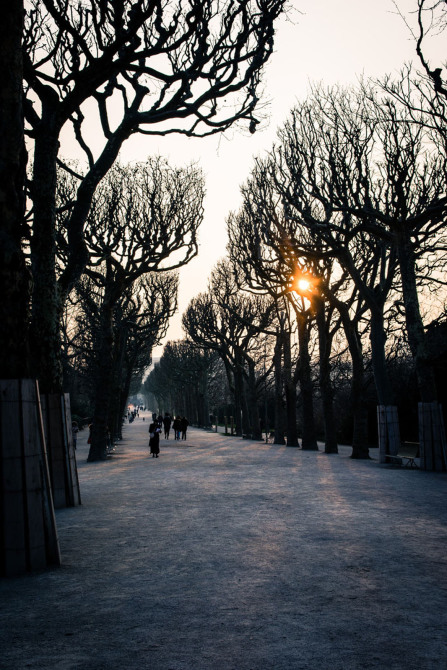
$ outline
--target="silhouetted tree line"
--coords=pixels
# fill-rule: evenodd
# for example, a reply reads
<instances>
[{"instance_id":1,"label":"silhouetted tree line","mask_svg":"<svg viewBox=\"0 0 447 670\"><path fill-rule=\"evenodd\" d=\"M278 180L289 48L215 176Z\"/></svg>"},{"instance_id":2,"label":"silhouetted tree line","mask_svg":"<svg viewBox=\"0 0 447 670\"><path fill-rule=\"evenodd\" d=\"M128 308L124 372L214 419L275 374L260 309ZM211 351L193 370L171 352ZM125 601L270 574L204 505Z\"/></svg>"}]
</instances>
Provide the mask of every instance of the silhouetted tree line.
<instances>
[{"instance_id":1,"label":"silhouetted tree line","mask_svg":"<svg viewBox=\"0 0 447 670\"><path fill-rule=\"evenodd\" d=\"M90 350L88 354L92 364L85 373L93 380L94 393L91 400L93 423L89 460L103 458L106 452L107 433L121 436L121 420L133 375L138 372L140 377L151 362L151 351L164 335L170 318L176 309L177 279L171 272L189 261L197 251L197 230L202 219L203 179L198 168L171 169L162 159L149 159L147 163L130 166L115 165L98 187L86 222L86 242L89 253L89 261L84 271L84 278L77 283L73 292L79 311L70 310L68 316L76 314L78 337L85 338L84 326L90 322ZM63 199L69 190L71 179L65 179L60 190L61 204L58 220L58 256L63 264L69 251L69 242L64 224L67 208ZM76 340L72 338L72 353L77 354Z\"/></svg>"},{"instance_id":2,"label":"silhouetted tree line","mask_svg":"<svg viewBox=\"0 0 447 670\"><path fill-rule=\"evenodd\" d=\"M157 409L159 414L169 413L173 416L187 416L190 423L202 427L206 427L210 425L209 387L215 360L212 352L198 348L185 341L169 342L164 348L163 355L148 376L143 385L143 392L147 399L147 404Z\"/></svg>"},{"instance_id":3,"label":"silhouetted tree line","mask_svg":"<svg viewBox=\"0 0 447 670\"><path fill-rule=\"evenodd\" d=\"M326 453L336 453L341 422L347 423L346 412L340 414L337 393L346 394L347 376L350 384L348 414L352 416L352 457L367 458L370 439L371 399L386 408L398 406L405 433L417 440L416 402L434 409L429 427L419 417L419 436L431 452L428 468L446 469L445 434L438 401L445 397L446 382L439 370L445 370L446 344L440 345L447 321L445 302L447 184L446 93L431 70L420 76L407 69L398 81L364 82L356 89L314 87L308 99L296 105L278 135L278 142L264 158L258 158L242 190L242 207L228 217L228 259L221 261L211 275L208 291L194 298L182 318L187 339L203 350L215 351L223 362L235 408L236 432L260 438L260 412L267 374L275 390L275 441L296 446L300 436L302 449L317 449L317 435L323 433ZM315 424L315 400L318 404L319 426ZM388 435L388 440L399 440L398 431ZM338 381L343 366L343 386Z\"/></svg>"},{"instance_id":4,"label":"silhouetted tree line","mask_svg":"<svg viewBox=\"0 0 447 670\"><path fill-rule=\"evenodd\" d=\"M176 306L177 277L167 274L197 254L196 232L201 220L202 183L197 169L175 170L154 159L145 166L113 167L124 142L134 135L147 136L177 133L195 138L222 132L239 123L253 133L259 121L256 117L262 69L273 51L274 24L284 9L284 0L245 0L221 3L214 0L190 0L186 3L139 0L74 1L14 0L0 9L0 65L5 74L0 90L0 174L1 278L0 380L37 379L44 394L61 394L65 384L80 391L79 408L92 408L93 430L89 460L105 457L105 427L115 425L126 390L149 364L151 348L159 341ZM67 138L76 142L85 162L77 164L65 159ZM23 452L20 440L7 448L16 454L19 464ZM10 510L6 501L2 521L7 528ZM5 547L0 543L0 572ZM28 153L31 158L28 178L26 172Z\"/></svg>"}]
</instances>

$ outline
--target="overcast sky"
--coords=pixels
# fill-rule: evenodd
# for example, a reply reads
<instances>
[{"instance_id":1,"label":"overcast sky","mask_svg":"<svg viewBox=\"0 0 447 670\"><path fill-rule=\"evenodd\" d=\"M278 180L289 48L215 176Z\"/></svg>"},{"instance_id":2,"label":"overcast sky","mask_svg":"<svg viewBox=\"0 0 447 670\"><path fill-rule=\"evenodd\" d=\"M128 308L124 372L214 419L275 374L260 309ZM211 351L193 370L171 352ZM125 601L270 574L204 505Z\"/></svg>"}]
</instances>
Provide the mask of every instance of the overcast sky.
<instances>
[{"instance_id":1,"label":"overcast sky","mask_svg":"<svg viewBox=\"0 0 447 670\"><path fill-rule=\"evenodd\" d=\"M264 79L265 100L270 102L265 111L270 115L262 130L253 135L232 131L225 136L202 139L190 139L182 137L150 138L135 137L128 141L121 152L121 161L144 160L148 154L159 154L165 156L173 166L198 161L206 176L205 218L200 230L200 249L198 257L180 271L179 313L173 318L165 341L182 338L181 315L190 301L197 293L206 290L207 279L216 261L225 255L226 237L226 218L231 210L238 209L240 202L239 187L248 176L253 163L253 156L260 155L271 147L275 139L277 128L283 124L295 102L304 98L311 82L355 84L361 74L376 76L399 71L405 63L415 59L414 42L391 0L295 0L290 4L296 9L278 24L274 53L266 69ZM408 15L416 6L416 0L398 0L401 10ZM154 358L161 355L162 346L153 351Z\"/></svg>"}]
</instances>

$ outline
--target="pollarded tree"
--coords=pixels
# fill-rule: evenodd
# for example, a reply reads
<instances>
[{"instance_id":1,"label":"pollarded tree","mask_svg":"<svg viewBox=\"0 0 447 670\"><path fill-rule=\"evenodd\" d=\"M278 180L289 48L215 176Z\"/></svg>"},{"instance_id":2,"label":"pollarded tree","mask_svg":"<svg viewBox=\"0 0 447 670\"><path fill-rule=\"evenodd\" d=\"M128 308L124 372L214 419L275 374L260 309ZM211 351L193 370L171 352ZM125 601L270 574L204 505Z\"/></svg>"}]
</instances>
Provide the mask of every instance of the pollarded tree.
<instances>
[{"instance_id":1,"label":"pollarded tree","mask_svg":"<svg viewBox=\"0 0 447 670\"><path fill-rule=\"evenodd\" d=\"M287 432L289 445L297 444L296 427L296 386L299 381L301 398L302 422L302 449L317 449L313 404L314 388L309 350L312 326L315 318L318 326L320 351L320 387L323 399L326 441L325 453L337 453L335 419L332 409L333 392L330 376L331 341L336 329L333 319L333 307L320 300L316 291L299 294L299 285L305 282L305 277L311 277L313 287L317 278L322 282L324 275L330 275L332 265L329 259L316 261L314 255L295 254L295 237L300 232L297 225L294 231L283 222L284 216L279 198L274 189L274 181L262 161L258 162L246 184L242 187L243 207L239 213L228 218L229 250L232 261L238 269L240 285L259 292L268 291L277 304L278 311L293 312L294 319L278 319L282 327L287 322L294 323L298 333L298 355L293 373L290 342L290 328L280 328L279 335L283 341L282 345L284 362L283 374L287 409Z\"/></svg>"},{"instance_id":2,"label":"pollarded tree","mask_svg":"<svg viewBox=\"0 0 447 670\"><path fill-rule=\"evenodd\" d=\"M317 89L309 102L302 104L293 110L292 119L281 133L282 145L279 155L282 179L278 181L278 189L289 209L288 217L298 219L317 236L336 256L340 264L348 271L368 305L371 316L371 340L375 379L380 404L389 404L389 381L386 376L384 311L386 300L398 269L406 317L408 337L415 360L421 399L429 404L437 398L429 361L424 348L424 328L419 307L417 263L430 255L435 259L445 246L441 233L447 204L445 159L442 153L433 152L431 139L422 126L409 121L391 98L377 103L373 89L368 94ZM366 284L361 275L375 257L379 263Z\"/></svg>"},{"instance_id":3,"label":"pollarded tree","mask_svg":"<svg viewBox=\"0 0 447 670\"><path fill-rule=\"evenodd\" d=\"M282 143L275 155L276 163L272 172L276 180L275 187L286 203L286 218L294 228L296 221L309 230L313 239L318 240L313 253L332 256L351 277L368 306L371 322L371 342L376 386L380 404L391 405L393 400L386 370L384 312L386 302L396 274L397 254L393 241L378 221L375 230L383 232L379 237L371 234L372 219L365 227L350 208L341 210L340 200L356 192L365 183L369 198L387 198L386 182L379 183L374 193L371 160L374 144L375 119L365 107L362 96L346 91L330 93L325 97L323 91L317 90L313 97L293 109L290 119L280 133ZM301 251L301 239L295 236L295 250L298 255ZM330 118L326 112L330 104L336 105L336 112Z\"/></svg>"},{"instance_id":4,"label":"pollarded tree","mask_svg":"<svg viewBox=\"0 0 447 670\"><path fill-rule=\"evenodd\" d=\"M229 238L228 253L234 268L240 289L270 296L276 309L275 343L273 357L273 363L275 379L275 443L284 444L284 432L287 432L287 445L298 446L296 411L297 400L296 395L296 385L292 377L291 346L291 326L288 314L286 297L289 274L282 266L273 250L262 244L260 229L263 225L261 212L258 208L253 216L244 207L236 214L230 214L227 222ZM264 182L262 197L271 191L270 182ZM284 391L286 404L285 417L282 407L282 397ZM269 196L265 199L270 202Z\"/></svg>"},{"instance_id":5,"label":"pollarded tree","mask_svg":"<svg viewBox=\"0 0 447 670\"><path fill-rule=\"evenodd\" d=\"M86 270L87 275L103 287L100 322L98 368L92 438L89 460L96 460L104 457L106 448L105 437L110 401L114 346L114 330L113 325L114 311L122 296L139 278L148 273L173 270L185 264L197 251L197 230L202 220L203 184L201 173L196 168L172 169L160 159L151 159L147 163L124 168L120 166L115 167L98 189L87 223L87 236L91 261Z\"/></svg>"},{"instance_id":6,"label":"pollarded tree","mask_svg":"<svg viewBox=\"0 0 447 670\"><path fill-rule=\"evenodd\" d=\"M121 438L122 419L130 392L131 385L140 388L144 374L152 361L152 349L159 344L166 334L170 319L177 309L178 275L172 272L168 273L161 272L144 275L133 284L121 299L114 312L114 331L115 335L114 348L114 375L112 399L109 416L108 424L114 435Z\"/></svg>"},{"instance_id":7,"label":"pollarded tree","mask_svg":"<svg viewBox=\"0 0 447 670\"><path fill-rule=\"evenodd\" d=\"M214 355L209 351L197 346L192 342L185 340L180 340L173 342L168 342L164 348L160 361L148 377L147 386L158 399L160 412L166 412L186 416L190 423L203 427L209 425L208 374ZM160 396L158 390L162 387L159 380L164 380L168 391L168 401L165 397L163 392Z\"/></svg>"},{"instance_id":8,"label":"pollarded tree","mask_svg":"<svg viewBox=\"0 0 447 670\"><path fill-rule=\"evenodd\" d=\"M25 208L25 181L26 157L23 122L23 97L21 83L23 75L23 64L21 46L24 12L22 0L15 0L2 8L0 19L0 64L3 74L2 84L0 88L0 294L0 321L2 325L0 333L0 379L22 378L29 375L28 339L30 278L22 246L22 239L25 234L24 216Z\"/></svg>"},{"instance_id":9,"label":"pollarded tree","mask_svg":"<svg viewBox=\"0 0 447 670\"><path fill-rule=\"evenodd\" d=\"M333 200L332 171L340 170L339 183L344 184L355 178L363 179L368 173L368 161L371 148L369 142L374 129L374 121L364 112L362 100L341 95L341 104L333 124L327 123L318 98L302 103L292 111L292 118L280 135L283 144L274 149L265 165L258 161L253 179L257 182L253 204L247 197L245 207L258 229L251 242L269 247L278 266L274 266L270 260L263 272L279 267L281 271L294 272L289 265L308 263L310 272L316 262L315 273L330 305L343 308L339 311L349 334L350 349L357 362L358 381L362 378L361 346L356 327L351 323L348 312L337 299L333 289L323 278L317 264L331 258L340 268L332 274L342 279L340 286L351 276L361 301L367 304L371 312L371 336L376 384L381 402L388 405L391 401L390 388L386 377L384 312L385 304L393 283L397 261L395 248L387 235L376 240L367 229L359 228L357 236L353 234L355 219L351 211L341 213ZM364 430L361 444L356 444L353 456L367 457L368 453ZM357 315L361 316L363 308L358 304ZM279 281L284 285L284 277ZM277 207L279 215L274 214Z\"/></svg>"},{"instance_id":10,"label":"pollarded tree","mask_svg":"<svg viewBox=\"0 0 447 670\"><path fill-rule=\"evenodd\" d=\"M261 296L249 296L235 291L235 282L222 280L225 273L225 266L221 262L211 279L208 292L200 294L191 301L182 318L182 325L189 338L201 347L216 351L223 360L230 388L234 397L236 426L236 434L249 433L260 436L259 412L255 401L256 391L255 364L259 348L259 333L266 330L271 320L272 305ZM250 390L248 396L250 409L247 402L247 385Z\"/></svg>"},{"instance_id":11,"label":"pollarded tree","mask_svg":"<svg viewBox=\"0 0 447 670\"><path fill-rule=\"evenodd\" d=\"M61 325L62 353L64 380L64 386L70 394L71 411L84 419L91 419L93 411L94 383L94 376L92 372L97 364L96 353L98 349L97 337L99 332L100 308L102 297L102 287L98 287L94 282L84 275L67 298Z\"/></svg>"},{"instance_id":12,"label":"pollarded tree","mask_svg":"<svg viewBox=\"0 0 447 670\"><path fill-rule=\"evenodd\" d=\"M378 244L387 239L394 250L399 272L400 287L405 313L408 340L414 358L421 402L432 404L436 401L436 387L433 370L427 349L420 303L420 267L432 269L432 281L439 283L433 270L445 268L445 216L447 212L447 181L446 156L442 143L432 141L438 137L422 126L408 119L407 110L403 109L391 98L376 100L374 90L370 90L364 106L365 113L362 126L371 127L372 131L365 147L369 149L357 163L350 170L345 149L340 151L340 142L326 154L325 164L330 173L330 195L333 206L344 216L351 217L349 236L367 235ZM359 147L360 143L353 131L357 124L347 121L352 115L342 97L331 94L323 95L319 92L319 109L327 127L339 127L341 117L344 124L343 135L352 148ZM443 468L442 445L435 442L426 451L427 467ZM329 186L325 190L319 189L326 203L329 196ZM421 442L428 437L421 423ZM441 430L438 425L435 434Z\"/></svg>"},{"instance_id":13,"label":"pollarded tree","mask_svg":"<svg viewBox=\"0 0 447 670\"><path fill-rule=\"evenodd\" d=\"M163 370L158 360L154 365L143 385L143 393L146 399L146 405L157 413L163 415L167 413L170 414L175 406L174 398L175 388L172 383L171 377L169 371Z\"/></svg>"},{"instance_id":14,"label":"pollarded tree","mask_svg":"<svg viewBox=\"0 0 447 670\"><path fill-rule=\"evenodd\" d=\"M185 2L168 2L164 0L108 0L98 3L94 0L79 3L72 0L30 0L27 6L23 45L25 92L24 104L27 133L33 146L33 174L30 187L33 210L31 249L33 278L32 337L35 372L47 390L60 388L59 359L59 303L79 277L89 257L84 235L84 226L95 190L116 159L123 142L135 134L149 135L175 133L198 137L224 131L237 121L245 121L253 133L256 127L255 109L259 98L258 90L263 67L273 50L274 23L284 9L284 0L242 0L238 2L211 0L189 0ZM66 225L70 242L68 262L57 284L55 273L55 214L56 168L69 129L86 157L88 168L85 175L78 174L77 192Z\"/></svg>"},{"instance_id":15,"label":"pollarded tree","mask_svg":"<svg viewBox=\"0 0 447 670\"><path fill-rule=\"evenodd\" d=\"M169 320L177 308L177 295L178 279L177 274L159 272L143 276L124 291L115 307L113 315L114 348L112 354L113 368L111 376L111 402L107 424L113 437L121 438L121 418L124 414L131 384L140 385L142 376L151 363L152 348L158 345L166 333ZM70 302L66 310L63 335L66 382L72 393L71 405L82 410L81 417L92 417L95 400L95 381L99 364L101 311L104 294L103 282L97 283L84 276L70 296Z\"/></svg>"},{"instance_id":16,"label":"pollarded tree","mask_svg":"<svg viewBox=\"0 0 447 670\"><path fill-rule=\"evenodd\" d=\"M227 314L216 305L209 293L201 293L192 299L182 317L182 326L188 337L200 347L217 352L224 363L229 385L234 398L236 421L236 434L242 434L242 425L241 420L244 402L242 368L242 361L238 350L233 352L233 347L238 343L240 334L234 320L227 321Z\"/></svg>"},{"instance_id":17,"label":"pollarded tree","mask_svg":"<svg viewBox=\"0 0 447 670\"><path fill-rule=\"evenodd\" d=\"M243 360L241 368L247 400L247 416L249 420L243 427L245 433L252 434L255 439L260 439L262 435L259 413L259 398L261 389L265 390L265 381L270 371L266 366L265 361L267 342L267 336L272 333L272 327L275 320L276 306L268 296L248 294L240 291L235 267L224 260L218 262L211 274L209 286L209 291L221 309L229 313L231 319L239 320L246 332L239 349Z\"/></svg>"}]
</instances>

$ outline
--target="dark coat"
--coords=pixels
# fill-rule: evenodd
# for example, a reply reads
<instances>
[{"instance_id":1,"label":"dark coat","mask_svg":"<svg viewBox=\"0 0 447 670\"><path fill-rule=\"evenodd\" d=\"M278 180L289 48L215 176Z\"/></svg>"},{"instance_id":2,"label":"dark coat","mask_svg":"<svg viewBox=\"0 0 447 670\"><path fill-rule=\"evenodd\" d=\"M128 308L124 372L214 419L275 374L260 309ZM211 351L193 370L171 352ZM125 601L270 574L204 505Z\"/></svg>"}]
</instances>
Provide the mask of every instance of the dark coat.
<instances>
[{"instance_id":1,"label":"dark coat","mask_svg":"<svg viewBox=\"0 0 447 670\"><path fill-rule=\"evenodd\" d=\"M151 423L149 427L149 433L153 433L153 437L150 437L149 441L150 453L157 454L160 452L159 445L160 428L158 423Z\"/></svg>"}]
</instances>

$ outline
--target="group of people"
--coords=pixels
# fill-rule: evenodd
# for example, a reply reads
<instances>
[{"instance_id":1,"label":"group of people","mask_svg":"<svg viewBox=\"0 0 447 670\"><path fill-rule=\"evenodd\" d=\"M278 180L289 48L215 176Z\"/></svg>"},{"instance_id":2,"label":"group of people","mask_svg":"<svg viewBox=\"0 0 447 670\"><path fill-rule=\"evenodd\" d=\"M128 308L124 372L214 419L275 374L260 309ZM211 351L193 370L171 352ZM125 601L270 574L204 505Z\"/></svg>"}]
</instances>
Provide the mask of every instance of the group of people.
<instances>
[{"instance_id":1,"label":"group of people","mask_svg":"<svg viewBox=\"0 0 447 670\"><path fill-rule=\"evenodd\" d=\"M149 427L149 433L150 437L149 442L150 452L153 457L158 457L160 450L159 444L160 436L163 429L165 439L169 439L170 431L172 425L175 440L186 440L187 430L189 423L188 419L184 415L183 417L177 416L173 419L169 413L165 413L164 418L160 415L158 416L154 413L152 416L152 421Z\"/></svg>"}]
</instances>

